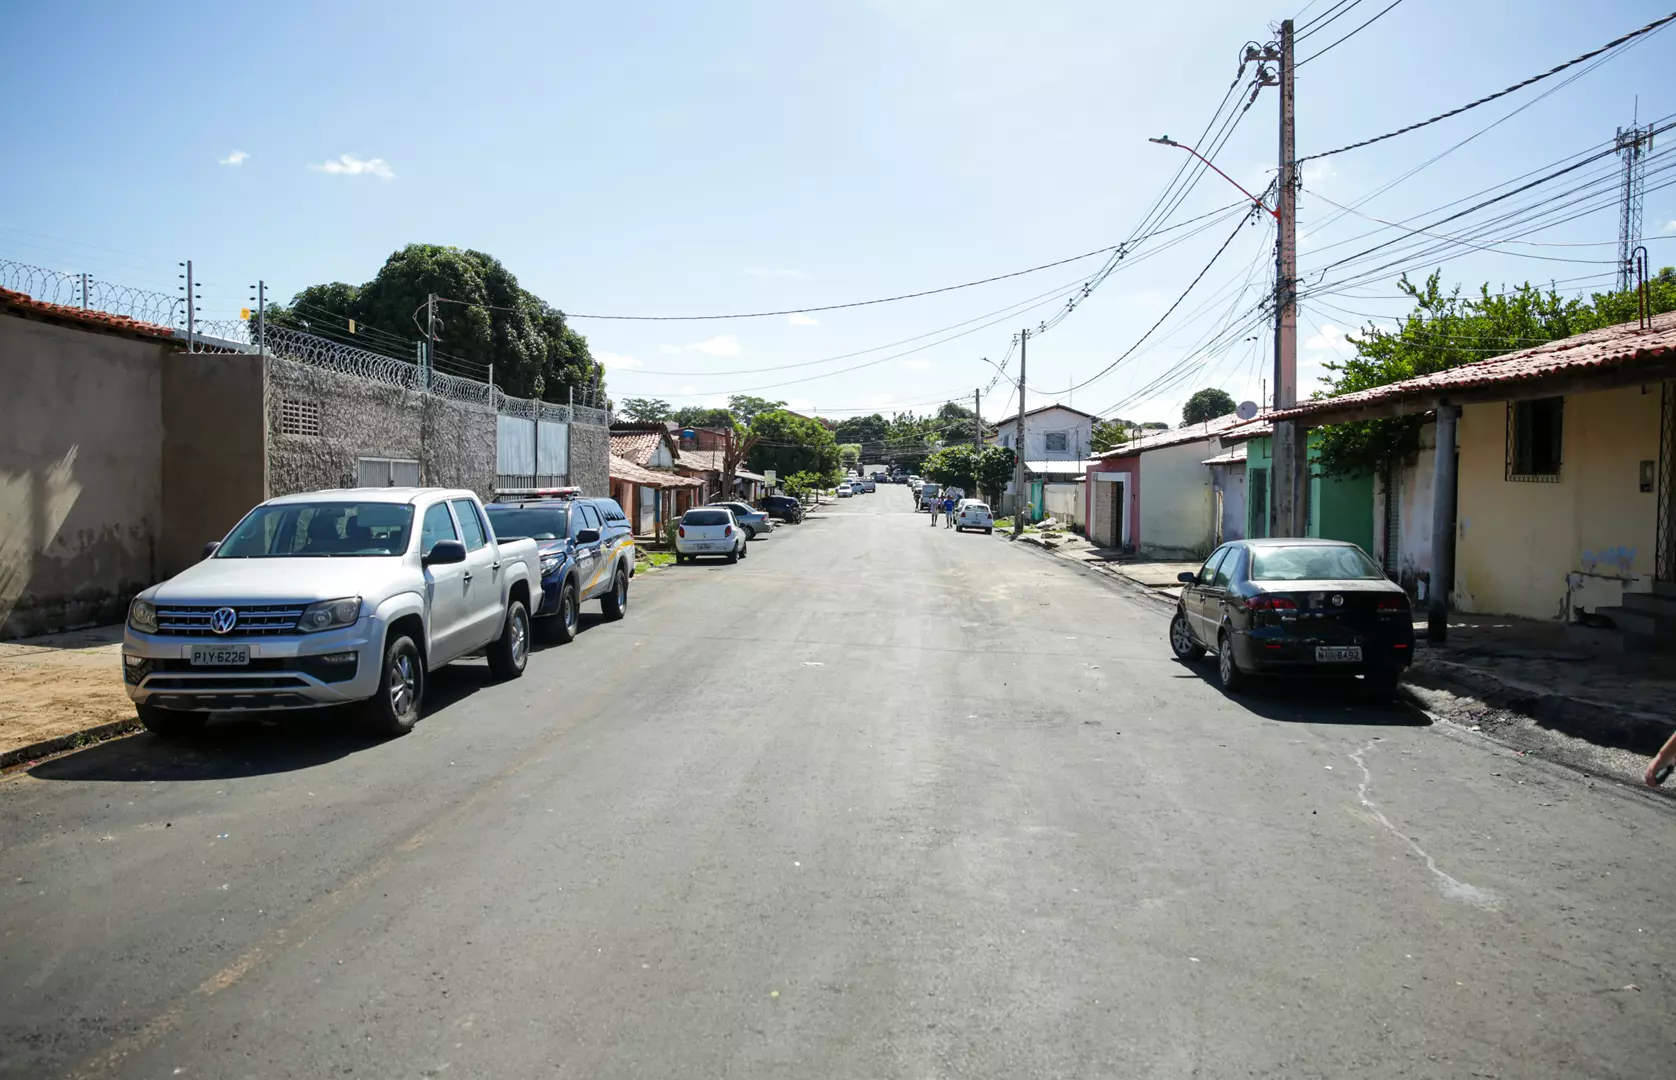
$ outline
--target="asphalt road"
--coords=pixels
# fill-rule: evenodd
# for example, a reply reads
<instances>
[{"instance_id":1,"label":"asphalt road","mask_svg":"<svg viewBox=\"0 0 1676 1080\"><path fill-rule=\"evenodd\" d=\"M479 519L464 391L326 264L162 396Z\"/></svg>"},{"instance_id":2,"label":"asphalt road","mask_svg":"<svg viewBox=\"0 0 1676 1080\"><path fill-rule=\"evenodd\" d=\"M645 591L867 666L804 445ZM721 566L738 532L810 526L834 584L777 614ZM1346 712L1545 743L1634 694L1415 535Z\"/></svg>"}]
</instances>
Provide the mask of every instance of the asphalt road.
<instances>
[{"instance_id":1,"label":"asphalt road","mask_svg":"<svg viewBox=\"0 0 1676 1080\"><path fill-rule=\"evenodd\" d=\"M574 644L538 652L522 681L496 685L479 662L445 672L439 704L410 737L376 745L340 733L331 715L286 723L218 722L188 750L140 735L43 763L0 784L0 1077L107 1077L1636 1077L1676 1075L1676 879L1670 802L1520 758L1474 735L1317 689L1226 698L1202 670L1169 657L1161 608L1003 539L931 530L900 487L882 487L754 544L743 564L674 568L637 580L626 622L589 624Z\"/></svg>"}]
</instances>

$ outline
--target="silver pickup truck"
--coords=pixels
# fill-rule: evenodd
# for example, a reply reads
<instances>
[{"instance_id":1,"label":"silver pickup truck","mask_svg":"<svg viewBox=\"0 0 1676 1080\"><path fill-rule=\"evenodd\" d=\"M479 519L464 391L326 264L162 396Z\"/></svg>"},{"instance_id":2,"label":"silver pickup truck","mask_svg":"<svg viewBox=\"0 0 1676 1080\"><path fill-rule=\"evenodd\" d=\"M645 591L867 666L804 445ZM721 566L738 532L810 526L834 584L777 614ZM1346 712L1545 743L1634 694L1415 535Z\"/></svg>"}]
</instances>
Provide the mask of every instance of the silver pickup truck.
<instances>
[{"instance_id":1,"label":"silver pickup truck","mask_svg":"<svg viewBox=\"0 0 1676 1080\"><path fill-rule=\"evenodd\" d=\"M528 661L531 589L539 590L539 557L534 540L497 541L477 497L467 490L379 488L325 491L275 498L254 508L222 541L207 546L203 561L136 596L130 609L122 650L125 686L146 728L164 735L190 735L214 712L358 704L369 726L381 735L405 735L420 717L429 672L469 654L484 653L498 678L520 677Z\"/></svg>"}]
</instances>

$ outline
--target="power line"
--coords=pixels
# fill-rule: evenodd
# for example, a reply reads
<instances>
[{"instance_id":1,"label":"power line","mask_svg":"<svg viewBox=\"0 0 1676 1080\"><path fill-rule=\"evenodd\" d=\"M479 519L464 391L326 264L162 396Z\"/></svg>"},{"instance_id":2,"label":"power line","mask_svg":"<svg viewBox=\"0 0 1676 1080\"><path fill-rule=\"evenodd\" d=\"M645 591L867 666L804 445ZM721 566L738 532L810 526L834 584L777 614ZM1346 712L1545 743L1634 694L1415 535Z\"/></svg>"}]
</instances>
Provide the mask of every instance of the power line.
<instances>
[{"instance_id":1,"label":"power line","mask_svg":"<svg viewBox=\"0 0 1676 1080\"><path fill-rule=\"evenodd\" d=\"M1332 150L1297 158L1296 165L1368 146L1430 125L1471 110L1541 81L1641 36L1652 32L1676 20L1676 11L1611 41L1604 45L1489 95L1422 121Z\"/></svg>"},{"instance_id":2,"label":"power line","mask_svg":"<svg viewBox=\"0 0 1676 1080\"><path fill-rule=\"evenodd\" d=\"M1393 2L1377 14L1342 37L1338 39L1297 63L1298 68L1319 57L1360 32L1401 3L1403 0L1393 0Z\"/></svg>"},{"instance_id":3,"label":"power line","mask_svg":"<svg viewBox=\"0 0 1676 1080\"><path fill-rule=\"evenodd\" d=\"M1293 42L1296 43L1326 27L1361 2L1361 0L1340 0L1315 19L1304 25L1297 27L1297 32Z\"/></svg>"}]
</instances>

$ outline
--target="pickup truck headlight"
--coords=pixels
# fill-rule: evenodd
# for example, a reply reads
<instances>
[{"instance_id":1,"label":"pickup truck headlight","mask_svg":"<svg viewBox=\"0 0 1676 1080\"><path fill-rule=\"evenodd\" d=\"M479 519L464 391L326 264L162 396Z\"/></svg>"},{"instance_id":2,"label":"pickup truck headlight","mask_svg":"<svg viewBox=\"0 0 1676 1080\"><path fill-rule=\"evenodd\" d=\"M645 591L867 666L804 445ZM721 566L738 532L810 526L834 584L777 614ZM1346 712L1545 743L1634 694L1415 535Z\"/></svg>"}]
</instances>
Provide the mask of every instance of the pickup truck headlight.
<instances>
[{"instance_id":1,"label":"pickup truck headlight","mask_svg":"<svg viewBox=\"0 0 1676 1080\"><path fill-rule=\"evenodd\" d=\"M297 629L301 633L315 632L351 626L359 619L362 598L356 596L319 602L309 605L304 611L299 621Z\"/></svg>"},{"instance_id":2,"label":"pickup truck headlight","mask_svg":"<svg viewBox=\"0 0 1676 1080\"><path fill-rule=\"evenodd\" d=\"M131 605L128 621L130 626L136 630L147 633L156 633L158 629L157 615L155 606L150 602L136 598Z\"/></svg>"},{"instance_id":3,"label":"pickup truck headlight","mask_svg":"<svg viewBox=\"0 0 1676 1080\"><path fill-rule=\"evenodd\" d=\"M557 570L563 561L563 556L559 553L552 553L541 557L541 572L543 576L549 575Z\"/></svg>"}]
</instances>

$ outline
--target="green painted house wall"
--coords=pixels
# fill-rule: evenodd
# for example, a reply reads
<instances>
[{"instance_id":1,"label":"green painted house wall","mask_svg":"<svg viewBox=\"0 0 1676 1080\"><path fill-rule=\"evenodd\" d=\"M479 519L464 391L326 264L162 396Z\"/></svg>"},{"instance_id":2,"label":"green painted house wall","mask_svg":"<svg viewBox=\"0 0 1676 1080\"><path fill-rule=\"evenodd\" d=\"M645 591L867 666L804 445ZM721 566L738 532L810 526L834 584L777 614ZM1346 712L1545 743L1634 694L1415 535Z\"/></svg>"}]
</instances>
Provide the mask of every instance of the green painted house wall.
<instances>
[{"instance_id":1,"label":"green painted house wall","mask_svg":"<svg viewBox=\"0 0 1676 1080\"><path fill-rule=\"evenodd\" d=\"M1371 553L1374 537L1374 481L1372 475L1348 479L1325 479L1315 473L1319 451L1319 432L1311 432L1309 443L1311 471L1307 536L1354 542ZM1249 440L1247 445L1248 537L1257 538L1269 535L1268 509L1273 497L1272 441L1268 436Z\"/></svg>"}]
</instances>

